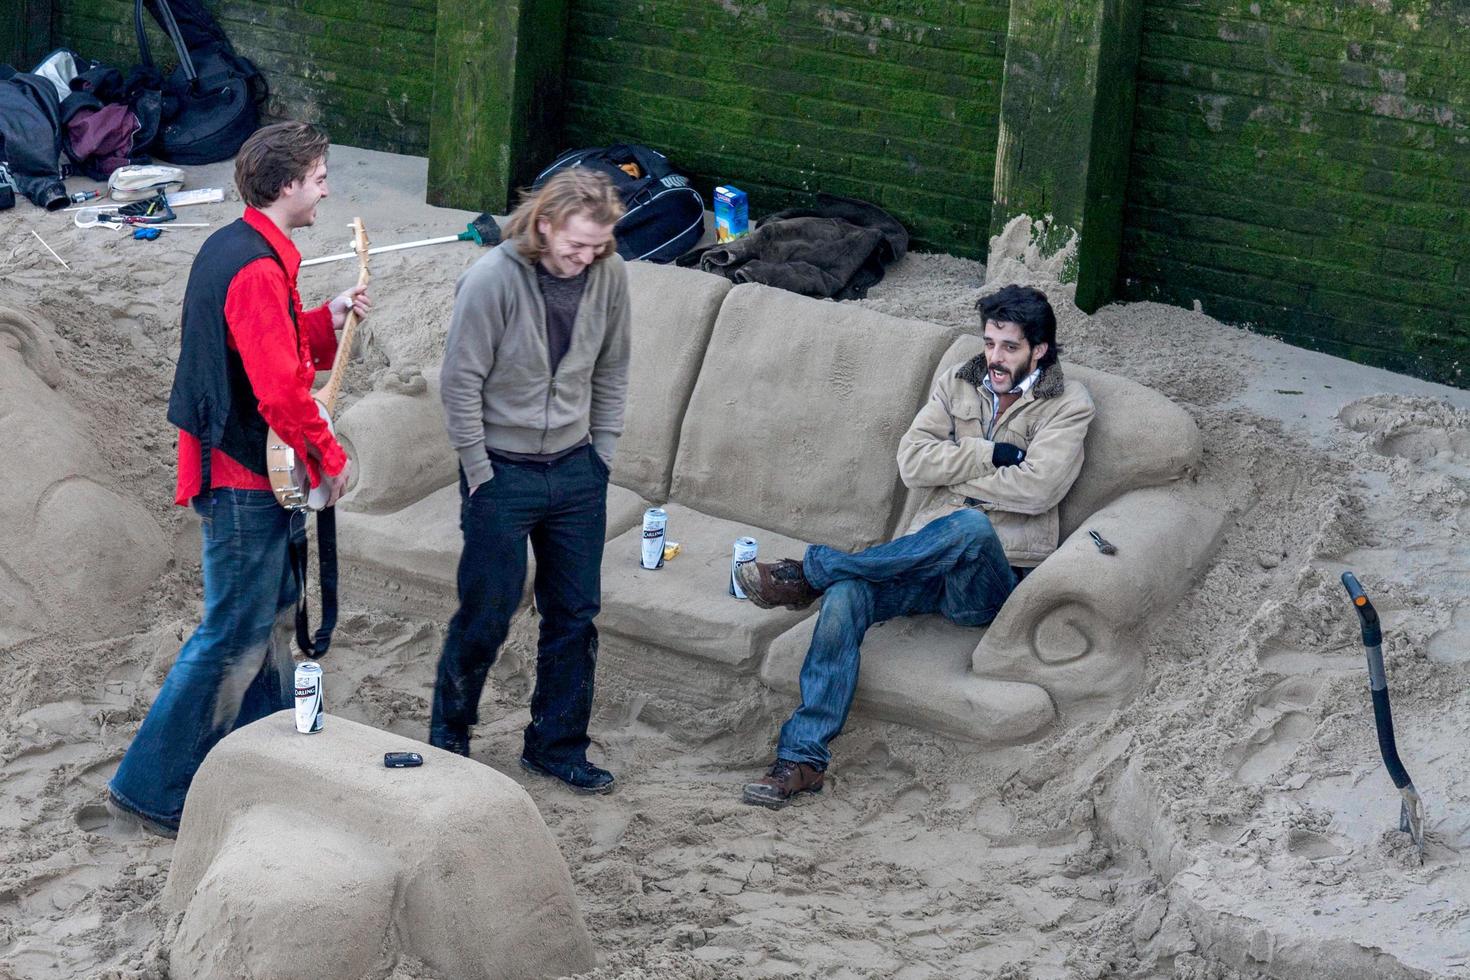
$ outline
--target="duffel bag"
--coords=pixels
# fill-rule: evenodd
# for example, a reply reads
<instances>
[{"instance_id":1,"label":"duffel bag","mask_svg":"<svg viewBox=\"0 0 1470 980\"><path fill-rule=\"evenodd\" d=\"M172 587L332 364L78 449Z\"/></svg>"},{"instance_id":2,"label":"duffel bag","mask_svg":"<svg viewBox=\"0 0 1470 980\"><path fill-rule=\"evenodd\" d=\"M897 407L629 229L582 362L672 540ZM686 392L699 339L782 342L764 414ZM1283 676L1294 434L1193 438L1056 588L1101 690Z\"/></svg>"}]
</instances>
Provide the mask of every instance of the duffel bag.
<instances>
[{"instance_id":1,"label":"duffel bag","mask_svg":"<svg viewBox=\"0 0 1470 980\"><path fill-rule=\"evenodd\" d=\"M259 111L269 93L263 76L252 62L236 53L226 40L209 42L191 50L180 33L167 0L154 0L155 16L173 43L180 63L164 82L164 118L152 150L159 157L176 164L190 165L212 163L232 157L250 134L258 128ZM154 68L143 24L144 0L135 0L135 28L144 70Z\"/></svg>"},{"instance_id":2,"label":"duffel bag","mask_svg":"<svg viewBox=\"0 0 1470 980\"><path fill-rule=\"evenodd\" d=\"M578 166L606 174L619 192L627 211L614 227L618 252L624 259L669 263L694 247L703 236L705 207L703 197L690 185L687 177L677 172L662 153L640 144L617 144L607 147L585 148L564 152L537 176L531 187L538 189L556 172Z\"/></svg>"}]
</instances>

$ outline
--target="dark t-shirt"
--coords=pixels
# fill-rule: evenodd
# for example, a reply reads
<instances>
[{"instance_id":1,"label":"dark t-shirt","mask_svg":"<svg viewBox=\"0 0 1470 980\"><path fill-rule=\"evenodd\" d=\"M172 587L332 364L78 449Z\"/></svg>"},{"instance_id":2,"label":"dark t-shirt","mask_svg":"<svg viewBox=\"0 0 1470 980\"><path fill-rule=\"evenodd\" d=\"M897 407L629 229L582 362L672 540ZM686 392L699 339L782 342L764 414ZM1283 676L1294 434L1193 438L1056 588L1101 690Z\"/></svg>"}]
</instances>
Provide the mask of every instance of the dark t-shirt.
<instances>
[{"instance_id":1,"label":"dark t-shirt","mask_svg":"<svg viewBox=\"0 0 1470 980\"><path fill-rule=\"evenodd\" d=\"M550 370L555 374L561 360L569 348L574 324L588 278L586 270L574 277L562 278L555 275L538 262L536 268L538 281L544 300L546 311L546 327Z\"/></svg>"}]
</instances>

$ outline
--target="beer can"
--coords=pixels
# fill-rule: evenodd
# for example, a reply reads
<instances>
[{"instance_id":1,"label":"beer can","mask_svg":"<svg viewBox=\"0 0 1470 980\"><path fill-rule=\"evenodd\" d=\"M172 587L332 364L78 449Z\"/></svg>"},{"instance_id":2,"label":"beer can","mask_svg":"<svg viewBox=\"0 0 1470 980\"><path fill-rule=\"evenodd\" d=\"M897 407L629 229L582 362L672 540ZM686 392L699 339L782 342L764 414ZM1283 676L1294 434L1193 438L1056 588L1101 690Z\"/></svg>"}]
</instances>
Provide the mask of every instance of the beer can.
<instances>
[{"instance_id":1,"label":"beer can","mask_svg":"<svg viewBox=\"0 0 1470 980\"><path fill-rule=\"evenodd\" d=\"M299 733L315 733L322 730L324 709L322 668L315 661L305 661L296 667L294 678L296 725Z\"/></svg>"},{"instance_id":2,"label":"beer can","mask_svg":"<svg viewBox=\"0 0 1470 980\"><path fill-rule=\"evenodd\" d=\"M664 545L667 528L667 512L661 508L650 508L645 513L643 523L641 547L641 563L643 568L651 570L661 568L664 563Z\"/></svg>"},{"instance_id":3,"label":"beer can","mask_svg":"<svg viewBox=\"0 0 1470 980\"><path fill-rule=\"evenodd\" d=\"M755 560L757 556L758 548L756 539L749 537L741 537L734 542L729 585L729 595L741 600L747 599L736 578L736 572L739 566Z\"/></svg>"}]
</instances>

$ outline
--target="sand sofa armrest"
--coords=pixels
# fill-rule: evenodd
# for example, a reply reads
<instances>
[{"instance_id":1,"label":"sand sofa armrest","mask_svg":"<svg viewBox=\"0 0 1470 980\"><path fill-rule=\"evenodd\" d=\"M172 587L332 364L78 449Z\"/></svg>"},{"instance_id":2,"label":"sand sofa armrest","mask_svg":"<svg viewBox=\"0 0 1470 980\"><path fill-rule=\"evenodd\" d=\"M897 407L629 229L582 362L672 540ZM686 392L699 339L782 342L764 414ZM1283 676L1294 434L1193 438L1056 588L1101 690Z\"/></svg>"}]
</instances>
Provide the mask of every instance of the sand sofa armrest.
<instances>
[{"instance_id":1,"label":"sand sofa armrest","mask_svg":"<svg viewBox=\"0 0 1470 980\"><path fill-rule=\"evenodd\" d=\"M1226 508L1214 493L1188 482L1132 491L1090 516L1018 586L973 652L972 667L977 676L1038 684L1048 690L1060 713L1074 720L1098 716L1124 703L1142 676L1144 661L1143 641L1205 568L1216 547ZM1117 548L1115 555L1102 554L1086 532L1095 529Z\"/></svg>"}]
</instances>

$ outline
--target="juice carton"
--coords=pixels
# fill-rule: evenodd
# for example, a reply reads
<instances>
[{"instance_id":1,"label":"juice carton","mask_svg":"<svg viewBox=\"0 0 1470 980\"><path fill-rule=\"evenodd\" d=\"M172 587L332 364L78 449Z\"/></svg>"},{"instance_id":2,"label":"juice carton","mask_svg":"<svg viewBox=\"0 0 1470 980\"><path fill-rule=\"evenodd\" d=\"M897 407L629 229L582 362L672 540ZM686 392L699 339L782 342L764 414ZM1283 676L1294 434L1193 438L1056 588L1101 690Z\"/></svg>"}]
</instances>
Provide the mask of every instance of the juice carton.
<instances>
[{"instance_id":1,"label":"juice carton","mask_svg":"<svg viewBox=\"0 0 1470 980\"><path fill-rule=\"evenodd\" d=\"M746 193L733 186L718 186L714 192L714 208L717 242L724 243L740 237L748 233L748 199Z\"/></svg>"}]
</instances>

